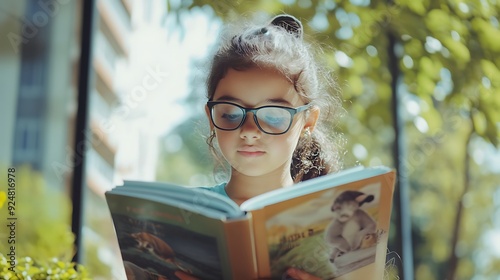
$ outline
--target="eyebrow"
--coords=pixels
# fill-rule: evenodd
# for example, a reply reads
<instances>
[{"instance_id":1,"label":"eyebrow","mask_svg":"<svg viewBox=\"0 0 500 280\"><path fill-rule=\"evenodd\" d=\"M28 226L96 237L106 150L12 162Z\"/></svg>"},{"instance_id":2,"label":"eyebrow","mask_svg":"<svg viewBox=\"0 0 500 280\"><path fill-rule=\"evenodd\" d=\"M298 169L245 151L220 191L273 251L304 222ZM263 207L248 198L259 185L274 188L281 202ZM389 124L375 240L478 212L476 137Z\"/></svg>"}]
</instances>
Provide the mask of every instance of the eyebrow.
<instances>
[{"instance_id":1,"label":"eyebrow","mask_svg":"<svg viewBox=\"0 0 500 280\"><path fill-rule=\"evenodd\" d=\"M292 106L293 106L290 102L282 98L277 98L273 99L267 99L266 102L281 104Z\"/></svg>"},{"instance_id":2,"label":"eyebrow","mask_svg":"<svg viewBox=\"0 0 500 280\"><path fill-rule=\"evenodd\" d=\"M233 97L232 96L224 95L220 97L216 100L213 101L228 101L241 102L241 100Z\"/></svg>"},{"instance_id":3,"label":"eyebrow","mask_svg":"<svg viewBox=\"0 0 500 280\"><path fill-rule=\"evenodd\" d=\"M280 104L289 106L293 106L290 102L282 98L273 98L271 99L266 99L265 102L267 103ZM231 96L225 95L224 95L213 101L229 101L236 102L242 104L246 106L244 102L240 99Z\"/></svg>"}]
</instances>

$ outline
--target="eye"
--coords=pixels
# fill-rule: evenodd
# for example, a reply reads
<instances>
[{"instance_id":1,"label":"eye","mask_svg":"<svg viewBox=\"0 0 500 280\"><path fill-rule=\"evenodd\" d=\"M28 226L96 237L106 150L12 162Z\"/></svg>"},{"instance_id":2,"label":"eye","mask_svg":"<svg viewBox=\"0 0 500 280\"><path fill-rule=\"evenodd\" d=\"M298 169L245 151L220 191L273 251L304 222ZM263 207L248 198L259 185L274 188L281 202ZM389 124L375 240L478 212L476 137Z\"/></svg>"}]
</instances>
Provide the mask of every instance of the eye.
<instances>
[{"instance_id":1,"label":"eye","mask_svg":"<svg viewBox=\"0 0 500 280\"><path fill-rule=\"evenodd\" d=\"M267 108L263 108L258 111L257 116L263 125L266 125L270 127L275 128L283 129L289 124L290 120L290 113L287 111L281 108L271 107L265 107Z\"/></svg>"},{"instance_id":2,"label":"eye","mask_svg":"<svg viewBox=\"0 0 500 280\"><path fill-rule=\"evenodd\" d=\"M233 122L238 121L241 119L241 114L235 114L223 113L221 117L223 119L227 121Z\"/></svg>"},{"instance_id":3,"label":"eye","mask_svg":"<svg viewBox=\"0 0 500 280\"><path fill-rule=\"evenodd\" d=\"M266 115L263 120L264 121L268 124L270 125L277 126L281 125L284 122L286 118L284 117L278 116Z\"/></svg>"},{"instance_id":4,"label":"eye","mask_svg":"<svg viewBox=\"0 0 500 280\"><path fill-rule=\"evenodd\" d=\"M236 106L232 104L220 103L222 104L216 104L213 108L213 112L216 117L215 120L217 124L225 126L233 123L237 123L242 120L243 114L243 113L241 109Z\"/></svg>"}]
</instances>

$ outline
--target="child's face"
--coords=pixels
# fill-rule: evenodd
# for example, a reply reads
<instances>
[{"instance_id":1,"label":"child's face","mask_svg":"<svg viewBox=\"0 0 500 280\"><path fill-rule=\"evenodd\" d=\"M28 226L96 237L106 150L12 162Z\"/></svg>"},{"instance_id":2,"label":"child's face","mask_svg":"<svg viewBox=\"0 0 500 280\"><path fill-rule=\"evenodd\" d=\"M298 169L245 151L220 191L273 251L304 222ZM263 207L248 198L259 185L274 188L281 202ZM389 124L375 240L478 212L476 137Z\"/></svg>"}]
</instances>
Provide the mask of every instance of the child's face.
<instances>
[{"instance_id":1,"label":"child's face","mask_svg":"<svg viewBox=\"0 0 500 280\"><path fill-rule=\"evenodd\" d=\"M308 120L304 111L295 116L288 132L280 135L270 135L263 132L256 126L252 112L248 114L246 119L240 128L230 131L216 129L216 138L223 155L235 171L248 176L259 176L275 174L277 176L289 175L291 159L299 138L305 127L309 126L313 127L316 120ZM267 105L284 106L294 108L305 104L290 82L277 72L267 69L254 68L249 70L241 71L230 69L224 78L219 81L212 101L228 101L249 108L255 108ZM317 117L316 114L309 114Z\"/></svg>"}]
</instances>

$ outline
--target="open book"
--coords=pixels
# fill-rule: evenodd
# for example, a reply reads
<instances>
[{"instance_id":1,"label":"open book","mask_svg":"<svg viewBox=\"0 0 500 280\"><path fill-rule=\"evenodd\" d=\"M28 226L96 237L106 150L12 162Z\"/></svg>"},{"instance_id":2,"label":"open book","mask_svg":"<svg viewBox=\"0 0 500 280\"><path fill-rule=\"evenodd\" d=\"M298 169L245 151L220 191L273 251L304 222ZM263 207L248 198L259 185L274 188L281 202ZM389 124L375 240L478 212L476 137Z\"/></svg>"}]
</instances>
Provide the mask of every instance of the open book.
<instances>
[{"instance_id":1,"label":"open book","mask_svg":"<svg viewBox=\"0 0 500 280\"><path fill-rule=\"evenodd\" d=\"M395 171L387 167L375 167L365 168L360 166L323 176L263 194L248 200L239 206L227 197L201 188L189 188L166 183L129 181L106 193L106 198L113 220L125 268L129 279L176 279L174 271L181 270L202 279L255 279L262 278L281 279L286 268L294 266L324 279L367 279L382 279L385 265L390 217L395 178Z\"/></svg>"}]
</instances>

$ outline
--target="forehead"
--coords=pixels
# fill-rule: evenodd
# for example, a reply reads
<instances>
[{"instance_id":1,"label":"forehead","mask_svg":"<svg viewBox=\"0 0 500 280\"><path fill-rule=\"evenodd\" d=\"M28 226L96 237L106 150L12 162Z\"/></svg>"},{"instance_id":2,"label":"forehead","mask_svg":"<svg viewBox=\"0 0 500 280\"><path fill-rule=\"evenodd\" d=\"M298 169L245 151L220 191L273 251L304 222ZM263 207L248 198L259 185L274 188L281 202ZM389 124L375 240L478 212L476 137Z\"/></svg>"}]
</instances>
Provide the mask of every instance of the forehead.
<instances>
[{"instance_id":1,"label":"forehead","mask_svg":"<svg viewBox=\"0 0 500 280\"><path fill-rule=\"evenodd\" d=\"M213 100L230 99L237 101L243 105L253 107L271 103L283 103L282 105L296 106L303 105L300 96L294 89L290 81L285 78L282 74L275 70L263 68L252 68L247 70L239 71L233 69L229 69L225 76L219 82L216 88Z\"/></svg>"}]
</instances>

